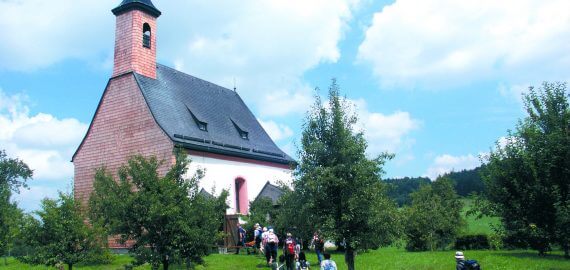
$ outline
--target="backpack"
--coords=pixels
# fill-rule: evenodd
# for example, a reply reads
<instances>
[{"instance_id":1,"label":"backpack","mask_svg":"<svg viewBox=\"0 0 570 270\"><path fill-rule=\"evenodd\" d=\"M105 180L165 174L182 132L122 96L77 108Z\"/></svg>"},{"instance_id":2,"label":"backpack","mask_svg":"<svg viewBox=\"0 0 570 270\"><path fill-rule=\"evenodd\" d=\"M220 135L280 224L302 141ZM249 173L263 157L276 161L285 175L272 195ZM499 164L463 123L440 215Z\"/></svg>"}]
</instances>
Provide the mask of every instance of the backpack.
<instances>
[{"instance_id":1,"label":"backpack","mask_svg":"<svg viewBox=\"0 0 570 270\"><path fill-rule=\"evenodd\" d=\"M289 254L295 254L295 242L291 239L290 238L286 240L286 244L287 248Z\"/></svg>"},{"instance_id":2,"label":"backpack","mask_svg":"<svg viewBox=\"0 0 570 270\"><path fill-rule=\"evenodd\" d=\"M466 269L471 270L481 270L481 268L479 264L476 260L466 260L464 264L466 268Z\"/></svg>"},{"instance_id":3,"label":"backpack","mask_svg":"<svg viewBox=\"0 0 570 270\"><path fill-rule=\"evenodd\" d=\"M277 238L275 234L272 233L268 235L267 240L268 243L275 243L277 242L276 239Z\"/></svg>"},{"instance_id":4,"label":"backpack","mask_svg":"<svg viewBox=\"0 0 570 270\"><path fill-rule=\"evenodd\" d=\"M300 266L300 270L306 270L308 269L307 262L304 260L300 260L302 261L299 261Z\"/></svg>"}]
</instances>

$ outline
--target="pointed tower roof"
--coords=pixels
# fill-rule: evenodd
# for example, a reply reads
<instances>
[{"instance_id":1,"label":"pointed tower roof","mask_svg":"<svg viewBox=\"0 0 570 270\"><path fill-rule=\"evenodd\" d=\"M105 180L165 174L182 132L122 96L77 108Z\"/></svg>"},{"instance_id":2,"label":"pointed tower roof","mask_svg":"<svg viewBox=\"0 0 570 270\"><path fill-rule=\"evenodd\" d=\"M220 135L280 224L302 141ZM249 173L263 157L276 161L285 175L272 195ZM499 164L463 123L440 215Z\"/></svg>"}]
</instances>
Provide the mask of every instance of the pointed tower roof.
<instances>
[{"instance_id":1,"label":"pointed tower roof","mask_svg":"<svg viewBox=\"0 0 570 270\"><path fill-rule=\"evenodd\" d=\"M117 16L123 13L131 10L136 9L142 10L156 17L160 17L161 13L153 4L151 0L123 0L120 5L112 10L113 14Z\"/></svg>"}]
</instances>

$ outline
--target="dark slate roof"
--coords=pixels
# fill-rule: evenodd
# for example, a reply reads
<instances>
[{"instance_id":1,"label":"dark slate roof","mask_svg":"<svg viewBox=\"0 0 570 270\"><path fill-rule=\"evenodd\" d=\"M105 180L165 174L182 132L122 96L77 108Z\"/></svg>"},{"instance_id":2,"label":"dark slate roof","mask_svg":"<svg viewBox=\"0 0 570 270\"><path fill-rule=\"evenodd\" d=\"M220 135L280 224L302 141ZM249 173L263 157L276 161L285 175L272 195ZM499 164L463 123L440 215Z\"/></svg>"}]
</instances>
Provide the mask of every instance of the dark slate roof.
<instances>
[{"instance_id":1,"label":"dark slate roof","mask_svg":"<svg viewBox=\"0 0 570 270\"><path fill-rule=\"evenodd\" d=\"M151 0L123 0L120 5L112 10L112 11L114 15L119 15L125 12L135 9L139 9L145 11L150 14L156 17L160 17L161 13L153 4Z\"/></svg>"},{"instance_id":2,"label":"dark slate roof","mask_svg":"<svg viewBox=\"0 0 570 270\"><path fill-rule=\"evenodd\" d=\"M273 185L268 181L266 184L255 199L256 200L263 197L266 197L272 200L273 204L273 205L277 205L278 203L279 198L283 195L283 191L280 187Z\"/></svg>"},{"instance_id":3,"label":"dark slate roof","mask_svg":"<svg viewBox=\"0 0 570 270\"><path fill-rule=\"evenodd\" d=\"M215 199L216 197L210 193L208 192L203 188L199 191L199 194L203 196L207 199Z\"/></svg>"},{"instance_id":4,"label":"dark slate roof","mask_svg":"<svg viewBox=\"0 0 570 270\"><path fill-rule=\"evenodd\" d=\"M176 144L189 149L284 164L292 164L294 160L277 147L265 131L240 97L236 92L197 78L163 65L157 64L157 80L135 73L135 77L138 83L152 114L159 125L164 131ZM207 131L200 130L199 123L206 123ZM243 132L247 133L247 139L242 138Z\"/></svg>"}]
</instances>

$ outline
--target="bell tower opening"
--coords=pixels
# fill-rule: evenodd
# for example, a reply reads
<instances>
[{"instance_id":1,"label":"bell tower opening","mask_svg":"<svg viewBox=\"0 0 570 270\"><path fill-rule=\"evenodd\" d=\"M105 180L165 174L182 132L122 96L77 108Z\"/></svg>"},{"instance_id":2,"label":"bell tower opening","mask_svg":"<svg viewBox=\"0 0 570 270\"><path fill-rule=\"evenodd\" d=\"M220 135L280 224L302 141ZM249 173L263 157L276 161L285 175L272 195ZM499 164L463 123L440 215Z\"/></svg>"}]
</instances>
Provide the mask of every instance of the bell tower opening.
<instances>
[{"instance_id":1,"label":"bell tower opening","mask_svg":"<svg viewBox=\"0 0 570 270\"><path fill-rule=\"evenodd\" d=\"M151 48L151 29L149 24L148 23L144 23L143 26L143 47L147 48Z\"/></svg>"}]
</instances>

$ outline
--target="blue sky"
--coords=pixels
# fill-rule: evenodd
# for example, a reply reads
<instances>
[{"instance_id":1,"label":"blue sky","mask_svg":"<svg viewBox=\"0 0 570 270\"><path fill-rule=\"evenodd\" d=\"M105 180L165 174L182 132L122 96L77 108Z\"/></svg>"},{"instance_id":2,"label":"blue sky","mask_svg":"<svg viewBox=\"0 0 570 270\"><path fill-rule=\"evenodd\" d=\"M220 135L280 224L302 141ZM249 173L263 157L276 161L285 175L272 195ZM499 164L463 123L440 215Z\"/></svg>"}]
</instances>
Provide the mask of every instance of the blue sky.
<instances>
[{"instance_id":1,"label":"blue sky","mask_svg":"<svg viewBox=\"0 0 570 270\"><path fill-rule=\"evenodd\" d=\"M343 92L353 105L360 118L359 128L364 130L369 142L369 154L374 155L384 151L395 153L397 157L386 166L387 177L416 176L434 177L445 172L479 166L479 155L486 152L524 115L520 95L531 85L538 85L543 81L568 81L570 73L570 2L529 0L506 1L410 0L382 1L360 0L281 0L209 1L153 0L163 14L158 20L158 62L229 88L236 84L238 91L279 146L294 155L305 112L312 102L317 86L323 96L333 77L337 78ZM85 133L112 70L114 31L114 16L109 11L121 2L117 0L86 1L66 0L0 1L0 24L3 30L0 42L0 145L10 156L22 158L36 171L30 188L16 198L25 210L36 209L40 198L57 195L57 190L70 191L74 169L69 160Z\"/></svg>"}]
</instances>

